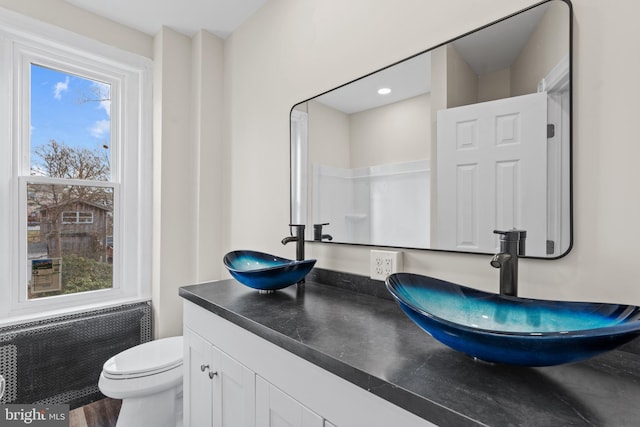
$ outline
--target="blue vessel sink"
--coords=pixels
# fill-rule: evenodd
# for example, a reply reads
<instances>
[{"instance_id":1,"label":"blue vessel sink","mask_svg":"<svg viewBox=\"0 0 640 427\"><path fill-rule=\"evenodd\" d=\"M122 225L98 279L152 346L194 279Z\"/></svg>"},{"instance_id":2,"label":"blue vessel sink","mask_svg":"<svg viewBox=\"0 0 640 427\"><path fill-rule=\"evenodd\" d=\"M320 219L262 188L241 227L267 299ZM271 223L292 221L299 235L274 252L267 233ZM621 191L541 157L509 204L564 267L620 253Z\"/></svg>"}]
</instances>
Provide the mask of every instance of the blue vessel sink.
<instances>
[{"instance_id":1,"label":"blue vessel sink","mask_svg":"<svg viewBox=\"0 0 640 427\"><path fill-rule=\"evenodd\" d=\"M299 282L307 275L316 263L316 259L311 259L299 261L292 260L261 252L245 250L240 250L227 253L223 259L224 264L232 276L241 283L249 287L265 292L278 290L289 286Z\"/></svg>"},{"instance_id":2,"label":"blue vessel sink","mask_svg":"<svg viewBox=\"0 0 640 427\"><path fill-rule=\"evenodd\" d=\"M522 298L489 293L426 276L406 273L394 273L387 278L386 286L406 315L435 339L452 348L484 361L523 366L548 366L584 360L619 347L640 335L640 307L616 304L551 301Z\"/></svg>"}]
</instances>

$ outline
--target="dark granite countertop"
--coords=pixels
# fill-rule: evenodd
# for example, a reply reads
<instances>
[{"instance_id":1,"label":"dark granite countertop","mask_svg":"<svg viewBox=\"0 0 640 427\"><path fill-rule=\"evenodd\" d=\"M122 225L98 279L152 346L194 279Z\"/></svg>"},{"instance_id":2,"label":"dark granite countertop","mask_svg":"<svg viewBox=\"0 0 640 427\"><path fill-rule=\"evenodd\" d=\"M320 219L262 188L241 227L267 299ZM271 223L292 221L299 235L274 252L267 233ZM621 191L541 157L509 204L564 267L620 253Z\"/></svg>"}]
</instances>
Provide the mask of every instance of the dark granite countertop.
<instances>
[{"instance_id":1,"label":"dark granite countertop","mask_svg":"<svg viewBox=\"0 0 640 427\"><path fill-rule=\"evenodd\" d=\"M498 426L640 426L640 355L635 353L636 341L626 349L613 351L587 361L552 367L536 368L516 367L480 362L440 344L412 323L386 294L380 281L373 287L360 276L313 273L303 287L293 286L273 294L263 295L231 279L183 287L179 290L180 296L313 363L437 425L448 426L486 425ZM369 294L358 292L365 288Z\"/></svg>"}]
</instances>

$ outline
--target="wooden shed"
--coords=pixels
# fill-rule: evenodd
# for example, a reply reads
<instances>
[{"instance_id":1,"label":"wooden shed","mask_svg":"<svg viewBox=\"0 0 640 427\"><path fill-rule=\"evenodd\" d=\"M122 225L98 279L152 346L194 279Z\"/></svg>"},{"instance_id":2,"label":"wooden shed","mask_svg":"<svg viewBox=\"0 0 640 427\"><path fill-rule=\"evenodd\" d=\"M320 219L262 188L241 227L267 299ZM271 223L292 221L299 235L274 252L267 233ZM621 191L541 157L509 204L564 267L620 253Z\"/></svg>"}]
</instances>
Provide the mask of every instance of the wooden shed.
<instances>
[{"instance_id":1,"label":"wooden shed","mask_svg":"<svg viewBox=\"0 0 640 427\"><path fill-rule=\"evenodd\" d=\"M106 252L106 246L107 238L113 235L113 224L111 208L84 201L76 201L45 207L40 210L41 219L40 228L41 241L46 242L48 247L49 256L60 256L73 254L87 258L100 259Z\"/></svg>"}]
</instances>

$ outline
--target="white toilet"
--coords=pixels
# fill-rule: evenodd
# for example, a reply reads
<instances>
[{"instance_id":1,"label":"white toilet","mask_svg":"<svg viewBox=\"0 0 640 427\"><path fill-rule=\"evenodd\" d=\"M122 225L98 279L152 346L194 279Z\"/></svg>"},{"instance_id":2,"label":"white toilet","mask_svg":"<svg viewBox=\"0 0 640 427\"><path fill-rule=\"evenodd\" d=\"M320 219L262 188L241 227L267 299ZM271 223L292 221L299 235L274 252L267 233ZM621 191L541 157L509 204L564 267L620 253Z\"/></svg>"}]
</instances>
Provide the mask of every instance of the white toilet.
<instances>
[{"instance_id":1,"label":"white toilet","mask_svg":"<svg viewBox=\"0 0 640 427\"><path fill-rule=\"evenodd\" d=\"M106 396L117 399L122 399L122 404L116 427L138 427L143 426L166 427L182 426L183 342L182 336L151 341L126 350L114 356L105 362L98 384L101 392Z\"/></svg>"}]
</instances>

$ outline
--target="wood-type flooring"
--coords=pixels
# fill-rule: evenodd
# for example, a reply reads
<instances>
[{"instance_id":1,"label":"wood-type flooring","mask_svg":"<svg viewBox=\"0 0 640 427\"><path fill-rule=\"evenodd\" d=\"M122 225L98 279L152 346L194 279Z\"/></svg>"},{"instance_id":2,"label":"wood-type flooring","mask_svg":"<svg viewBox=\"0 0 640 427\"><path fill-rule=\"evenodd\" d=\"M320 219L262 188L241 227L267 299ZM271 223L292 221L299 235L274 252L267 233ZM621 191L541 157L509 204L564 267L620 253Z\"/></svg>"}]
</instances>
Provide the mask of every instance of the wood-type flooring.
<instances>
[{"instance_id":1,"label":"wood-type flooring","mask_svg":"<svg viewBox=\"0 0 640 427\"><path fill-rule=\"evenodd\" d=\"M115 427L121 404L121 400L106 398L70 411L69 416L69 427Z\"/></svg>"}]
</instances>

